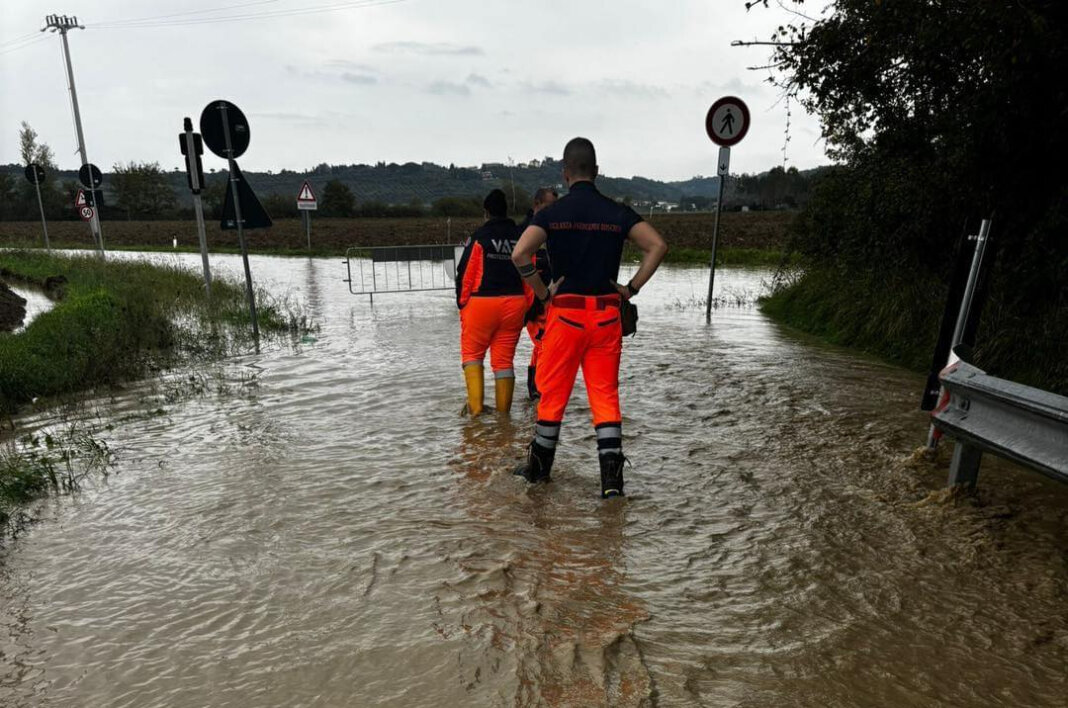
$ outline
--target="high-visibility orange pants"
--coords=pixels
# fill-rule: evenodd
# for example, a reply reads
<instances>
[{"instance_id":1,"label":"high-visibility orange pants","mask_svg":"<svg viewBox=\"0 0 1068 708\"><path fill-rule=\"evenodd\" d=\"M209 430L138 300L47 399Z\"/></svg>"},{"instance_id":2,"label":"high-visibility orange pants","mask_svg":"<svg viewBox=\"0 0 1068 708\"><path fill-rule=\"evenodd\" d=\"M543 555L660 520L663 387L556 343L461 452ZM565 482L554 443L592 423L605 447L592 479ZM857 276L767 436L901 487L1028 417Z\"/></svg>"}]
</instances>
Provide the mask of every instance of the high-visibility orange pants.
<instances>
[{"instance_id":1,"label":"high-visibility orange pants","mask_svg":"<svg viewBox=\"0 0 1068 708\"><path fill-rule=\"evenodd\" d=\"M582 369L595 426L607 423L618 423L621 419L618 388L622 341L618 296L589 297L561 295L549 306L535 382L541 394L537 415L539 422L558 423L562 420L580 365Z\"/></svg>"},{"instance_id":2,"label":"high-visibility orange pants","mask_svg":"<svg viewBox=\"0 0 1068 708\"><path fill-rule=\"evenodd\" d=\"M523 321L526 308L526 298L522 295L508 296L472 297L460 311L461 329L461 357L463 365L482 363L485 353L489 348L491 367L497 378L514 377L513 362L517 343L523 328Z\"/></svg>"}]
</instances>

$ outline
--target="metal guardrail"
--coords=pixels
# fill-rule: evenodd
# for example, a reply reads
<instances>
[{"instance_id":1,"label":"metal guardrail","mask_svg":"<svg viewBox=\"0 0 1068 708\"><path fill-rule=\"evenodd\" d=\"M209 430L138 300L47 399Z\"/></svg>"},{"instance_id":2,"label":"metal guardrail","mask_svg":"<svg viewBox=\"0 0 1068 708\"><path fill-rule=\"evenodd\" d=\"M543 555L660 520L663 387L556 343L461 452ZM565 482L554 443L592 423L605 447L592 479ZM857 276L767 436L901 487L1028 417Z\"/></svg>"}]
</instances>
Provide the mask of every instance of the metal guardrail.
<instances>
[{"instance_id":1,"label":"metal guardrail","mask_svg":"<svg viewBox=\"0 0 1068 708\"><path fill-rule=\"evenodd\" d=\"M958 440L951 463L948 485L964 485L972 487L976 484L982 454L987 451L1063 482L1068 482L1068 397L1062 396L988 375L976 367L959 360L941 372L940 379L949 396L948 400L932 413L934 425Z\"/></svg>"},{"instance_id":2,"label":"metal guardrail","mask_svg":"<svg viewBox=\"0 0 1068 708\"><path fill-rule=\"evenodd\" d=\"M352 294L370 296L372 302L375 294L450 290L454 288L456 270L463 248L459 246L445 245L415 245L407 246L355 247L347 249L345 261L347 272L346 281Z\"/></svg>"}]
</instances>

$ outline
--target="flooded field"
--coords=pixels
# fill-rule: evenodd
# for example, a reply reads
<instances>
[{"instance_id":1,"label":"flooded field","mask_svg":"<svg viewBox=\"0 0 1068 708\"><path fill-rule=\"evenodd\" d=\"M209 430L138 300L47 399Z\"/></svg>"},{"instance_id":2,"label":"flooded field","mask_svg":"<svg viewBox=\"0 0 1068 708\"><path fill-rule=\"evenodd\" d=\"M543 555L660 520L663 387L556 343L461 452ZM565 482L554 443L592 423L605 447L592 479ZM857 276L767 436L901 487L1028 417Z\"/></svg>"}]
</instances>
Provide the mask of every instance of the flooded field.
<instances>
[{"instance_id":1,"label":"flooded field","mask_svg":"<svg viewBox=\"0 0 1068 708\"><path fill-rule=\"evenodd\" d=\"M715 279L723 304L704 325L705 269L664 268L639 297L639 335L625 341L622 383L629 497L602 503L588 405L579 385L565 421L553 484L531 488L510 474L531 435L533 409L522 400L510 416L464 420L457 315L449 292L357 298L347 292L339 259L252 258L256 282L299 304L321 330L303 341L273 344L254 355L132 386L67 413L101 429L117 459L111 473L76 496L51 500L40 509L40 519L0 553L0 706L179 706L1065 706L1068 685L1068 488L1005 464L984 462L978 499L957 499L940 492L946 469L911 461L927 430L918 406L922 377L792 335L765 319L753 305L770 272L721 270ZM240 277L240 259L219 257L214 270ZM59 424L60 411L21 421L26 428ZM519 391L530 344L518 354ZM199 256L179 257L196 269Z\"/></svg>"}]
</instances>

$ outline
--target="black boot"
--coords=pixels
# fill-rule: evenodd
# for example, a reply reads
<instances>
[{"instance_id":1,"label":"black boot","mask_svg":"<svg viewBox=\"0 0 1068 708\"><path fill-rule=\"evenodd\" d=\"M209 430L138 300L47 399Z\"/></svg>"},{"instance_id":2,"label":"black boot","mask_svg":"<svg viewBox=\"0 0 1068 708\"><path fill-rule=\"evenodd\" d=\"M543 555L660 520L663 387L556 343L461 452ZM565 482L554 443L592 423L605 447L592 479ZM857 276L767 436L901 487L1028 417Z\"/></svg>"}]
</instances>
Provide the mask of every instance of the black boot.
<instances>
[{"instance_id":1,"label":"black boot","mask_svg":"<svg viewBox=\"0 0 1068 708\"><path fill-rule=\"evenodd\" d=\"M601 482L601 499L606 499L617 496L624 496L623 489L624 485L623 468L626 459L621 452L614 452L599 455Z\"/></svg>"},{"instance_id":2,"label":"black boot","mask_svg":"<svg viewBox=\"0 0 1068 708\"><path fill-rule=\"evenodd\" d=\"M526 462L516 467L514 474L524 477L529 483L546 482L550 481L550 473L555 454L555 449L543 447L536 442L531 442Z\"/></svg>"},{"instance_id":3,"label":"black boot","mask_svg":"<svg viewBox=\"0 0 1068 708\"><path fill-rule=\"evenodd\" d=\"M536 400L540 397L540 393L537 388L536 383L536 367L532 366L528 366L527 373L528 371L527 381L528 395L531 400Z\"/></svg>"}]
</instances>

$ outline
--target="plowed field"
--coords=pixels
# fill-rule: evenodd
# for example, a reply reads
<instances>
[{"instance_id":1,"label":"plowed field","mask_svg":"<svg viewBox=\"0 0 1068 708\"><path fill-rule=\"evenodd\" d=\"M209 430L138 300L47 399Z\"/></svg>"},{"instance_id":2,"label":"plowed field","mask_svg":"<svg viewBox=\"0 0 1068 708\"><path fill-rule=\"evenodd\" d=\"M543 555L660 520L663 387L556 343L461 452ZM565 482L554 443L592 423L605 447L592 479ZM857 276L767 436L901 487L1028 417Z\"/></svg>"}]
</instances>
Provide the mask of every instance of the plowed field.
<instances>
[{"instance_id":1,"label":"plowed field","mask_svg":"<svg viewBox=\"0 0 1068 708\"><path fill-rule=\"evenodd\" d=\"M350 246L459 243L482 222L476 218L453 218L450 223L444 218L348 219L317 218L312 216L312 248L317 253L342 253ZM793 212L727 212L722 215L718 245L722 248L777 250L785 245L787 227L794 216ZM176 238L180 248L195 248L198 242L195 221L106 221L101 224L106 247L170 248ZM710 247L714 216L710 214L683 214L679 215L654 215L651 220L673 247L701 249ZM251 252L305 251L307 242L303 225L299 219L278 219L272 228L245 232ZM59 247L93 247L92 239L87 225L81 222L67 221L48 223L51 245ZM2 222L0 226L0 247L40 245L44 240L39 222ZM236 231L221 231L217 221L208 221L207 230L210 250L226 250L239 248Z\"/></svg>"}]
</instances>

